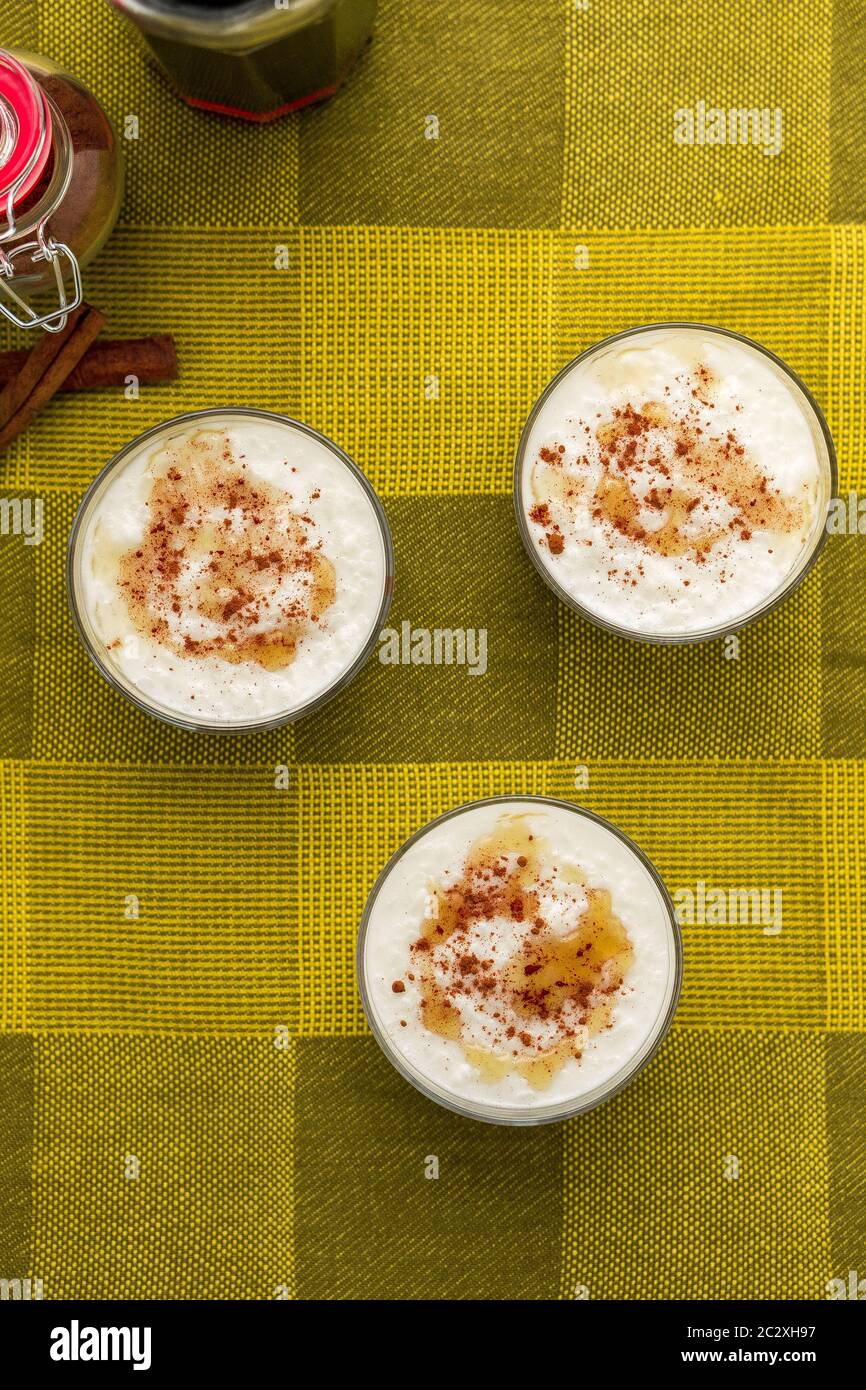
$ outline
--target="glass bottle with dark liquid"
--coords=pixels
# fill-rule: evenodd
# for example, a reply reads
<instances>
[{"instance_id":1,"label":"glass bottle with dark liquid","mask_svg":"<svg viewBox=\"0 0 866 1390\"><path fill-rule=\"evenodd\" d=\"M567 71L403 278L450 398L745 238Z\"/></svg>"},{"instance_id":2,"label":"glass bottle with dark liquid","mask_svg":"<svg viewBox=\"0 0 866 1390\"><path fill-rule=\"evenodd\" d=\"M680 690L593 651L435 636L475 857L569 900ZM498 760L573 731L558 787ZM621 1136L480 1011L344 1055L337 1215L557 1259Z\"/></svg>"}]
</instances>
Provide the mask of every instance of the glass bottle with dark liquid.
<instances>
[{"instance_id":1,"label":"glass bottle with dark liquid","mask_svg":"<svg viewBox=\"0 0 866 1390\"><path fill-rule=\"evenodd\" d=\"M192 106L256 121L266 121L334 94L371 35L377 0L113 0L114 5L140 28L155 59L181 97Z\"/></svg>"}]
</instances>

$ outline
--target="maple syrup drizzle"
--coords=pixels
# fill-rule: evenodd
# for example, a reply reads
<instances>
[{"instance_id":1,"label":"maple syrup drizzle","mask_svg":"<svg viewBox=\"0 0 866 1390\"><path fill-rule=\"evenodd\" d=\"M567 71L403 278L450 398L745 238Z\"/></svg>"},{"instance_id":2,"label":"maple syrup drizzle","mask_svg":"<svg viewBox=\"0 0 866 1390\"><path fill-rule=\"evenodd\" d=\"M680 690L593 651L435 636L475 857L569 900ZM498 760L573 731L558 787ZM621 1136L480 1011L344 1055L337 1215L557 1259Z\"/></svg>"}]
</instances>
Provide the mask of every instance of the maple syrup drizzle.
<instances>
[{"instance_id":1,"label":"maple syrup drizzle","mask_svg":"<svg viewBox=\"0 0 866 1390\"><path fill-rule=\"evenodd\" d=\"M580 1059L587 1038L611 1026L613 1008L633 959L633 949L625 928L612 909L609 891L589 886L581 872L554 863L547 841L531 832L525 814L503 815L493 833L471 847L460 880L447 886L431 885L436 907L411 949L412 975L419 983L421 1021L427 1030L456 1042L484 1080L491 1083L515 1071L536 1089L544 1090L568 1059ZM544 903L551 893L563 900L570 894L580 910L573 928L565 935L544 919ZM519 945L498 964L493 953L478 954L481 935L491 944L497 933L497 918L518 927ZM467 1038L463 1012L470 1003L483 1012L487 1042L483 1045ZM479 936L478 924L488 924Z\"/></svg>"},{"instance_id":2,"label":"maple syrup drizzle","mask_svg":"<svg viewBox=\"0 0 866 1390\"><path fill-rule=\"evenodd\" d=\"M215 655L231 663L250 661L269 671L289 666L303 637L335 599L335 569L315 539L313 518L295 513L281 489L248 476L244 459L236 457L225 431L201 430L166 449L151 465L152 483L147 501L149 517L142 543L119 558L119 581L137 631L184 658ZM190 619L200 624L197 637L184 630Z\"/></svg>"},{"instance_id":3,"label":"maple syrup drizzle","mask_svg":"<svg viewBox=\"0 0 866 1390\"><path fill-rule=\"evenodd\" d=\"M577 462L586 470L586 477L565 467L565 445L541 448L530 480L535 501L529 517L545 528L548 548L558 555L568 542L555 511L566 518L576 505L588 507L591 517L609 532L624 536L648 552L668 557L688 557L702 564L710 552L731 539L749 540L755 530L788 534L802 527L804 516L803 505L775 489L732 429L717 435L705 427L705 410L714 408L715 379L705 366L699 366L690 381L690 406L676 415L667 403L653 400L616 409L611 420L586 428L594 444ZM715 501L726 502L731 514L724 523L712 519ZM594 480L589 469L589 453L600 463L600 472ZM638 485L642 477L654 483L642 493ZM660 524L648 526L645 519L654 513Z\"/></svg>"}]
</instances>

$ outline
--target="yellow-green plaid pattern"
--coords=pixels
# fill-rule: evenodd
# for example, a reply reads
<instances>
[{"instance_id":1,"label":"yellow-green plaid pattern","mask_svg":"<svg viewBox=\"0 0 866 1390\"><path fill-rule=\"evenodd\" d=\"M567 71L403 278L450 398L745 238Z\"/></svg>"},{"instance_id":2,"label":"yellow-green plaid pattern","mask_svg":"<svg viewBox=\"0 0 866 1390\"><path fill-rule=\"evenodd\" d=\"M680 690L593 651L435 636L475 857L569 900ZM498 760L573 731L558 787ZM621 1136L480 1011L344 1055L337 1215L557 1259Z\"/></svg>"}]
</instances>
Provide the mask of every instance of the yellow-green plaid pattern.
<instances>
[{"instance_id":1,"label":"yellow-green plaid pattern","mask_svg":"<svg viewBox=\"0 0 866 1390\"><path fill-rule=\"evenodd\" d=\"M824 1298L828 1279L866 1266L866 1180L862 1175L864 1044L864 537L835 537L796 597L742 635L735 658L719 643L678 651L625 644L560 608L524 558L510 510L511 458L524 417L548 377L579 350L611 331L660 318L699 318L751 334L790 362L824 405L838 445L841 495L866 486L863 380L866 363L866 37L856 3L543 0L381 0L376 39L334 102L258 130L191 112L171 94L113 8L93 0L0 0L1 40L48 53L90 83L118 124L137 115L122 223L85 283L116 336L173 331L182 371L172 386L59 398L1 460L3 493L44 498L46 539L38 548L0 537L0 930L0 1278L41 1277L46 1297ZM241 739L193 738L141 715L104 684L85 658L66 610L63 565L69 526L86 483L122 443L168 414L216 404L255 405L291 413L328 432L354 456L386 500L399 576L391 623L488 629L489 672L369 665L347 692L298 726ZM455 803L500 792L548 793L585 803L636 837L671 887L780 888L784 926L686 924L686 985L664 1050L630 1090L589 1116L534 1132L475 1126L429 1104L394 1073L369 1036L354 984L354 945L363 902L383 862L412 830ZM697 102L783 108L783 152L676 148L672 113ZM427 1156L439 1158L439 1181L424 1179Z\"/></svg>"}]
</instances>

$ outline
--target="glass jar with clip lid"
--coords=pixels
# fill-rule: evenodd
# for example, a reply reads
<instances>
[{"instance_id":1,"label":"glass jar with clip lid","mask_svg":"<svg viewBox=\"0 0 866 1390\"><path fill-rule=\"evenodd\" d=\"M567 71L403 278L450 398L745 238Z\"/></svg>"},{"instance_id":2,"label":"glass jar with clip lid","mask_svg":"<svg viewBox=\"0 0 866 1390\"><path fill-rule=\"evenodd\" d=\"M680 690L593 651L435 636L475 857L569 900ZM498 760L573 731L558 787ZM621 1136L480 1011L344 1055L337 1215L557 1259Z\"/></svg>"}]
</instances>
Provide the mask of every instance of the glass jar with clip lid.
<instances>
[{"instance_id":1,"label":"glass jar with clip lid","mask_svg":"<svg viewBox=\"0 0 866 1390\"><path fill-rule=\"evenodd\" d=\"M60 331L82 298L81 268L98 253L117 221L123 188L122 155L110 121L87 87L43 57L0 49L0 314L19 328Z\"/></svg>"}]
</instances>

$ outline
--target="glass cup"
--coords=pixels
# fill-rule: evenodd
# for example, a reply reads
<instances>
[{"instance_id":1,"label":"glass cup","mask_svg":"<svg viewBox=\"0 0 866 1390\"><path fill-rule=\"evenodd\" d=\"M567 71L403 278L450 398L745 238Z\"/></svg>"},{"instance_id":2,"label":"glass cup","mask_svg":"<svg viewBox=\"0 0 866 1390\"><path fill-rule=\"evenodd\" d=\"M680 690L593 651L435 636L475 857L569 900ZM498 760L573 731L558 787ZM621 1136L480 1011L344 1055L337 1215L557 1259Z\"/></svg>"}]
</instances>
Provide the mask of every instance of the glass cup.
<instances>
[{"instance_id":1,"label":"glass cup","mask_svg":"<svg viewBox=\"0 0 866 1390\"><path fill-rule=\"evenodd\" d=\"M729 330L687 321L653 323L611 335L583 351L557 374L544 390L525 423L518 446L514 472L514 501L519 531L528 555L547 585L563 603L598 627L635 640L663 644L697 643L731 633L771 611L793 592L815 563L825 541L827 505L837 490L836 456L832 438L822 411L805 385L785 363L762 345ZM819 464L818 494L813 523L793 564L767 596L718 622L709 611L705 625L684 630L647 631L615 621L594 609L586 600L562 584L541 550L537 534L533 533L527 513L529 499L526 492L531 446L543 408L576 368L595 361L615 347L629 344L632 339L638 347L646 334L697 334L741 344L747 353L758 354L784 384L807 423Z\"/></svg>"},{"instance_id":2,"label":"glass cup","mask_svg":"<svg viewBox=\"0 0 866 1390\"><path fill-rule=\"evenodd\" d=\"M382 869L368 898L361 921L356 954L358 988L368 1023L380 1047L397 1071L426 1097L463 1116L491 1123L526 1126L562 1120L594 1108L623 1090L652 1059L669 1029L679 998L683 969L681 933L670 897L655 868L633 841L606 820L570 802L542 796L498 796L462 805L441 815L412 834ZM538 1103L479 1098L480 1083L451 1083L407 1053L407 1039L422 1039L421 1052L428 1041L417 1001L406 992L393 993L392 972L401 975L411 968L409 938L418 936L424 920L422 896L439 869L446 870L443 855L460 853L442 845L462 816L485 817L499 807L510 816L543 812L575 818L575 855L579 857L581 840L596 840L622 867L642 901L630 903L628 911L646 913L643 938L639 988L647 1002L641 1023L624 1022L633 1045L619 1061L608 1059L608 1072L571 1093L546 1100L540 1090ZM452 1048L447 1066L459 1066L458 1043L435 1038L433 1046ZM411 1014L417 1008L417 1029L413 1034L399 1013ZM615 1015L611 1035L615 1035L618 1020Z\"/></svg>"},{"instance_id":3,"label":"glass cup","mask_svg":"<svg viewBox=\"0 0 866 1390\"><path fill-rule=\"evenodd\" d=\"M186 413L154 427L131 441L105 466L86 492L73 523L68 545L67 572L68 595L72 616L89 657L107 681L140 709L182 729L235 733L274 728L314 711L344 688L362 668L374 648L390 607L394 582L394 556L388 523L378 496L361 470L337 445L312 428L290 418L261 410L231 407ZM381 587L368 585L371 604L369 631L334 678L305 698L299 698L289 707L252 717L247 712L227 719L187 714L175 706L141 690L99 632L86 593L85 564L91 531L98 519L100 505L127 465L134 464L148 448L149 455L160 447L191 435L197 426L204 429L253 427L258 423L286 432L286 446L304 449L306 440L311 440L341 466L336 473L349 487L351 505L369 509L364 521L369 536L375 534L381 547ZM222 678L228 683L238 666L221 661ZM343 479L339 470L344 469L349 478ZM338 576L336 594L341 590ZM140 497L134 505L141 508Z\"/></svg>"}]
</instances>

